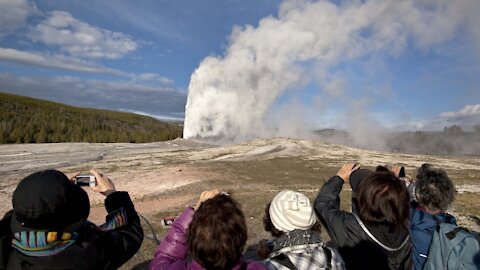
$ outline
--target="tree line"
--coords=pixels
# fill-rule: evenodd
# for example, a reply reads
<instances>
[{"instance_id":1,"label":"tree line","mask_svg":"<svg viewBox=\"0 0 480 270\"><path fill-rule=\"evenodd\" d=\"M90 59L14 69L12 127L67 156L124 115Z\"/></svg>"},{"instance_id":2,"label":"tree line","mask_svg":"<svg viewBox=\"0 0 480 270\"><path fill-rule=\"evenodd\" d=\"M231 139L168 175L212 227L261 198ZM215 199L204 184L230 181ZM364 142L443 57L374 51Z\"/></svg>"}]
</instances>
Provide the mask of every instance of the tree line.
<instances>
[{"instance_id":1,"label":"tree line","mask_svg":"<svg viewBox=\"0 0 480 270\"><path fill-rule=\"evenodd\" d=\"M395 133L387 137L387 145L394 151L425 154L455 154L480 155L480 124L473 125L473 131L465 131L458 125L454 125L450 126L445 126L442 131L426 131L404 132Z\"/></svg>"},{"instance_id":2,"label":"tree line","mask_svg":"<svg viewBox=\"0 0 480 270\"><path fill-rule=\"evenodd\" d=\"M150 117L127 113L96 109L80 108L53 102L3 93L0 93L0 144L17 143L48 143L71 142L89 142L93 143L116 142L142 143L175 139L182 136L182 125L162 122Z\"/></svg>"}]
</instances>

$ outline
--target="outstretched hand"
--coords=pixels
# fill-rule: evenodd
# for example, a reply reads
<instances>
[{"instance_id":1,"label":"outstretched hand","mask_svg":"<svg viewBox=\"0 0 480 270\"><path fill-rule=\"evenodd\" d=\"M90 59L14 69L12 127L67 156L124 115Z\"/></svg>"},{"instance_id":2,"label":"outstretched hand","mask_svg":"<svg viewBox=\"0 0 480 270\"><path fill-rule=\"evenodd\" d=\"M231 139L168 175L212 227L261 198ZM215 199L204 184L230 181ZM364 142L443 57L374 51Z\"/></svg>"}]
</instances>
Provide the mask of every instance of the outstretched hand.
<instances>
[{"instance_id":1,"label":"outstretched hand","mask_svg":"<svg viewBox=\"0 0 480 270\"><path fill-rule=\"evenodd\" d=\"M95 170L96 169L91 169L90 172L94 177L95 175L96 182L96 186L91 187L92 189L93 190L107 196L116 191L115 187L113 183L107 176L103 175Z\"/></svg>"},{"instance_id":2,"label":"outstretched hand","mask_svg":"<svg viewBox=\"0 0 480 270\"><path fill-rule=\"evenodd\" d=\"M197 202L195 207L194 208L195 212L199 208L201 204L207 200L212 198L219 194L221 192L217 189L212 189L214 190L204 191L202 192Z\"/></svg>"},{"instance_id":3,"label":"outstretched hand","mask_svg":"<svg viewBox=\"0 0 480 270\"><path fill-rule=\"evenodd\" d=\"M341 177L344 181L348 183L349 181L350 176L352 172L360 168L361 165L360 164L356 164L352 162L353 163L348 163L343 165L340 169L337 174L337 176Z\"/></svg>"},{"instance_id":4,"label":"outstretched hand","mask_svg":"<svg viewBox=\"0 0 480 270\"><path fill-rule=\"evenodd\" d=\"M401 166L397 165L394 165L391 171L395 174L395 176L399 177L400 174ZM413 182L413 177L409 175L405 175L402 180L406 181L407 185L407 186Z\"/></svg>"},{"instance_id":5,"label":"outstretched hand","mask_svg":"<svg viewBox=\"0 0 480 270\"><path fill-rule=\"evenodd\" d=\"M397 165L394 165L391 171L395 174L395 176L399 177L401 169L401 166Z\"/></svg>"},{"instance_id":6,"label":"outstretched hand","mask_svg":"<svg viewBox=\"0 0 480 270\"><path fill-rule=\"evenodd\" d=\"M74 182L75 176L76 178L79 174L80 176L80 172L75 172L73 173L65 173L65 174L69 180L69 181Z\"/></svg>"}]
</instances>

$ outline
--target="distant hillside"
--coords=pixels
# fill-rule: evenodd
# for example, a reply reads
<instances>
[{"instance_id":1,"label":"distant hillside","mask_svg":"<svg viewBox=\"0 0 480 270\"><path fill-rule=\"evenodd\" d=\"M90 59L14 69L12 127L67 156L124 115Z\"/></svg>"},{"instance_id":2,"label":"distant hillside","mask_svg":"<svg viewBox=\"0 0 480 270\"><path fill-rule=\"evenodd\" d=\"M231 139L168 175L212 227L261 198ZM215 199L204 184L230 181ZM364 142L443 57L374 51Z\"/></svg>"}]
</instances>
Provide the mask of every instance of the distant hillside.
<instances>
[{"instance_id":1,"label":"distant hillside","mask_svg":"<svg viewBox=\"0 0 480 270\"><path fill-rule=\"evenodd\" d=\"M80 108L53 102L3 93L0 93L0 143L41 143L64 142L127 142L138 143L169 140L182 136L182 128L179 124L163 123L153 118L134 114L95 109Z\"/></svg>"}]
</instances>

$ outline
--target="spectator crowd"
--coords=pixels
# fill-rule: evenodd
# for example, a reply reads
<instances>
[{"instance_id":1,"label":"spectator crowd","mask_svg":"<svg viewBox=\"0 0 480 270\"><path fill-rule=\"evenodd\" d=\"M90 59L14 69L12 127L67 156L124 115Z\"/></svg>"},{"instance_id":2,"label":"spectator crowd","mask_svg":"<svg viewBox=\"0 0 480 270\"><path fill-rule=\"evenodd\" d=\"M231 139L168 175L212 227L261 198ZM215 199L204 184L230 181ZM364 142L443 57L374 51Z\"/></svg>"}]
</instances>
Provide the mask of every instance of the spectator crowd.
<instances>
[{"instance_id":1,"label":"spectator crowd","mask_svg":"<svg viewBox=\"0 0 480 270\"><path fill-rule=\"evenodd\" d=\"M153 255L149 268L154 270L165 269L232 269L236 270L273 269L480 269L480 252L478 234L457 226L456 218L447 212L455 200L455 187L445 170L426 163L417 169L416 177L405 174L403 168L379 166L374 170L362 168L360 164L346 163L338 172L322 185L313 203L305 194L292 190L284 190L275 195L265 207L263 222L264 229L271 234L271 238L258 241L257 260L246 259L243 254L247 241L247 226L245 216L240 205L231 194L216 189L202 192L195 206L186 208L172 224ZM98 225L88 221L90 206L88 195L75 181L76 175L68 177L60 171L46 170L34 173L24 178L15 189L12 199L13 209L6 214L0 222L0 269L117 269L139 250L144 236L139 216L127 192L117 191L112 180L94 169L89 172L96 179L90 189L104 195L107 214L104 224ZM351 211L340 210L340 195L345 184L352 188ZM326 242L321 236L322 229L328 233L330 239Z\"/></svg>"}]
</instances>

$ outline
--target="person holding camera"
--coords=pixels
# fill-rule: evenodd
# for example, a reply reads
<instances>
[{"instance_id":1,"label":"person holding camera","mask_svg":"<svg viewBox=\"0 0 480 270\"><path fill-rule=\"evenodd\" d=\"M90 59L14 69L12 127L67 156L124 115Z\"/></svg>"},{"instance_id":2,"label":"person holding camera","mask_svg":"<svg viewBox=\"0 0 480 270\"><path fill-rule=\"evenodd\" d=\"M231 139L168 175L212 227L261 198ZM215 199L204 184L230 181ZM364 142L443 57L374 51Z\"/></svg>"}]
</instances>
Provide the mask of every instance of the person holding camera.
<instances>
[{"instance_id":1,"label":"person holding camera","mask_svg":"<svg viewBox=\"0 0 480 270\"><path fill-rule=\"evenodd\" d=\"M245 260L242 255L247 241L247 227L245 217L237 202L229 194L216 190L202 192L194 208L188 207L173 223L163 240L157 248L153 259L150 264L149 269L155 270L166 269L198 269L221 270L229 269L238 270L249 270L266 269L262 263L253 261ZM193 261L187 260L187 250Z\"/></svg>"},{"instance_id":2,"label":"person holding camera","mask_svg":"<svg viewBox=\"0 0 480 270\"><path fill-rule=\"evenodd\" d=\"M411 245L408 228L409 218L409 195L405 183L388 170L378 170L374 172L364 169L358 170L360 166L353 163L349 163L342 166L338 173L327 181L320 190L315 201L314 209L320 220L326 228L331 238L344 260L347 269L411 269ZM344 183L350 183L352 190L352 212L340 211L340 193Z\"/></svg>"},{"instance_id":3,"label":"person holding camera","mask_svg":"<svg viewBox=\"0 0 480 270\"><path fill-rule=\"evenodd\" d=\"M343 270L345 267L343 260L337 250L326 246L320 235L321 231L321 226L316 217L309 198L305 194L290 190L284 190L277 194L269 204L267 205L263 219L264 230L269 231L274 238L273 240L261 240L258 245L257 256L265 260L265 264L269 270L282 270L295 269L299 270L322 269Z\"/></svg>"},{"instance_id":4,"label":"person holding camera","mask_svg":"<svg viewBox=\"0 0 480 270\"><path fill-rule=\"evenodd\" d=\"M90 210L90 203L87 193L64 174L56 170L46 170L34 173L23 179L17 186L12 198L13 210L9 211L0 222L0 237L1 241L0 264L0 269L116 269L132 257L140 247L143 240L143 232L138 215L127 192L116 191L115 186L109 178L94 170L89 171L95 178L95 184L91 188L95 191L105 195L105 206L108 213L105 225L97 226L87 220Z\"/></svg>"}]
</instances>

